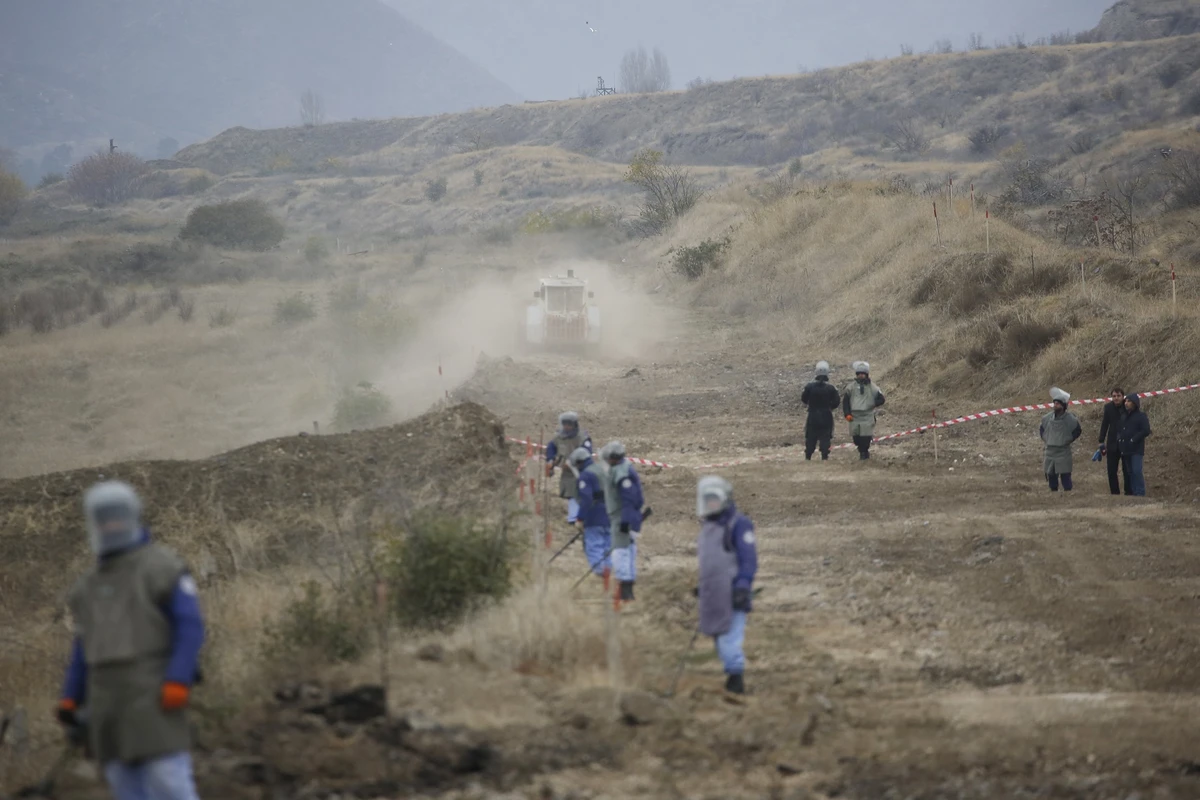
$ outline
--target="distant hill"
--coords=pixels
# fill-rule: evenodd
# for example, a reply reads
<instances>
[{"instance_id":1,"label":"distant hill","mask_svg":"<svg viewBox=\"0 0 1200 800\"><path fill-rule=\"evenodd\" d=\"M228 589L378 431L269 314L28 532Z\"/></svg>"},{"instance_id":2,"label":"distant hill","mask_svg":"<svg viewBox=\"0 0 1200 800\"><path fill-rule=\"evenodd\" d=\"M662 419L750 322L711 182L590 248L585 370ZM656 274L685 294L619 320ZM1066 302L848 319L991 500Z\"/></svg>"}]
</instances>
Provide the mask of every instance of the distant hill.
<instances>
[{"instance_id":1,"label":"distant hill","mask_svg":"<svg viewBox=\"0 0 1200 800\"><path fill-rule=\"evenodd\" d=\"M1143 40L1200 33L1200 4L1194 0L1120 0L1105 12L1097 28L1093 32L1095 41L1120 41Z\"/></svg>"},{"instance_id":2,"label":"distant hill","mask_svg":"<svg viewBox=\"0 0 1200 800\"><path fill-rule=\"evenodd\" d=\"M299 125L299 95L309 87L322 96L328 119L426 115L517 101L516 94L482 68L378 0L42 0L3 0L0 12L0 145L13 147L116 138L128 148L151 153L161 137L193 142L237 125L265 128Z\"/></svg>"}]
</instances>

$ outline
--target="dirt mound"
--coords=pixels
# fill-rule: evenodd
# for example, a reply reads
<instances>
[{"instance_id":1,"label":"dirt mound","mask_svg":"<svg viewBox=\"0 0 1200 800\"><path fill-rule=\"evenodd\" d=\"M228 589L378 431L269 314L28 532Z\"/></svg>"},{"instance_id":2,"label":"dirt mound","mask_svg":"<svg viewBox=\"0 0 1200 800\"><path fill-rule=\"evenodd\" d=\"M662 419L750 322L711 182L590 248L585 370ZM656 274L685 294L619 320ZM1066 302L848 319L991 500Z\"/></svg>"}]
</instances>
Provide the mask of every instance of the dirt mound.
<instances>
[{"instance_id":1,"label":"dirt mound","mask_svg":"<svg viewBox=\"0 0 1200 800\"><path fill-rule=\"evenodd\" d=\"M148 523L155 534L191 558L210 562L207 571L219 574L236 568L236 548L230 540L235 526L250 525L274 538L268 549L286 564L298 547L320 535L319 514L340 511L356 501L367 512L394 504L438 506L452 511L483 507L508 488L512 469L500 421L482 406L469 402L433 411L401 425L326 437L303 435L266 441L200 461L158 461L132 462L0 482L0 595L32 608L58 599L75 569L88 557L80 517L81 494L92 482L107 478L127 480L144 495Z\"/></svg>"},{"instance_id":2,"label":"dirt mound","mask_svg":"<svg viewBox=\"0 0 1200 800\"><path fill-rule=\"evenodd\" d=\"M491 407L501 407L528 406L535 398L533 391L535 387L545 385L550 377L543 371L527 363L519 363L510 357L493 358L481 352L477 360L475 370L469 379L454 390L453 397L460 401L477 403Z\"/></svg>"}]
</instances>

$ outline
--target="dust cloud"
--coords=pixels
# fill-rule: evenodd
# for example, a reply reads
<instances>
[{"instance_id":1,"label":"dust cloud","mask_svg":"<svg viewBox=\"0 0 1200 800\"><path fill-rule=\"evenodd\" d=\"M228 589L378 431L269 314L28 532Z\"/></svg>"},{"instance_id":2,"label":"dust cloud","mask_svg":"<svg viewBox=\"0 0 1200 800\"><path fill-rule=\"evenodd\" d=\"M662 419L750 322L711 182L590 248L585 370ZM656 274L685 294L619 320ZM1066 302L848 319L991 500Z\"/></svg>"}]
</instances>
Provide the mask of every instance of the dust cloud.
<instances>
[{"instance_id":1,"label":"dust cloud","mask_svg":"<svg viewBox=\"0 0 1200 800\"><path fill-rule=\"evenodd\" d=\"M661 305L631 276L625 275L604 261L564 257L540 266L502 274L492 273L481 279L476 275L469 284L461 279L450 283L440 306L425 314L415 338L387 364L380 365L375 385L388 394L400 414L406 417L423 412L474 374L479 357L524 359L581 359L615 364L632 363L652 355L656 346L676 332L679 324L672 310ZM601 343L587 352L544 350L523 345L522 326L526 307L531 304L540 278L566 275L568 270L587 282L601 315Z\"/></svg>"}]
</instances>

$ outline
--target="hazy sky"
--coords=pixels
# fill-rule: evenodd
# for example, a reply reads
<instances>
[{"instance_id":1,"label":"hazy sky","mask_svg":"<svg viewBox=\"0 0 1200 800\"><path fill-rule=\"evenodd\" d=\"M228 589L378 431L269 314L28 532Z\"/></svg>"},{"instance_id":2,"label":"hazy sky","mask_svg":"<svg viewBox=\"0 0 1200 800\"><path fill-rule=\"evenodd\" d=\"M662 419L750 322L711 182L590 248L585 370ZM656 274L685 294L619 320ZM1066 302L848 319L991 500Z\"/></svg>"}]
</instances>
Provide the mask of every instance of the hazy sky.
<instances>
[{"instance_id":1,"label":"hazy sky","mask_svg":"<svg viewBox=\"0 0 1200 800\"><path fill-rule=\"evenodd\" d=\"M621 54L639 44L663 49L668 58L676 89L695 77L726 79L738 76L795 73L800 65L815 68L899 55L900 43L912 44L918 52L929 48L936 40L948 38L961 50L970 32L981 32L988 44L1020 32L1032 38L1064 29L1083 30L1093 27L1113 0L740 0L450 0L384 0L465 54L528 99L564 98L593 87L601 74L610 85L615 83ZM584 23L589 23L599 32L591 34Z\"/></svg>"}]
</instances>

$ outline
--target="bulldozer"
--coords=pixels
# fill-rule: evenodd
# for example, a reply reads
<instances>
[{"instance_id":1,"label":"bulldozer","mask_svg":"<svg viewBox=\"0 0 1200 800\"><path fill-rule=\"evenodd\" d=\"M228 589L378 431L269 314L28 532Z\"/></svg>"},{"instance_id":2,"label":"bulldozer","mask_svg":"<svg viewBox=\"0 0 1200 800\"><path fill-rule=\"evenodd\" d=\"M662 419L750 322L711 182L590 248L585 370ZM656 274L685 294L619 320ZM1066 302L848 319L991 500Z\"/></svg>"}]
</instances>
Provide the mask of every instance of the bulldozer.
<instances>
[{"instance_id":1,"label":"bulldozer","mask_svg":"<svg viewBox=\"0 0 1200 800\"><path fill-rule=\"evenodd\" d=\"M553 276L540 279L539 287L534 293L535 301L526 308L522 341L528 349L583 349L600 344L600 310L592 301L595 293L590 291L586 281L575 276L574 270L567 270L567 276Z\"/></svg>"}]
</instances>

